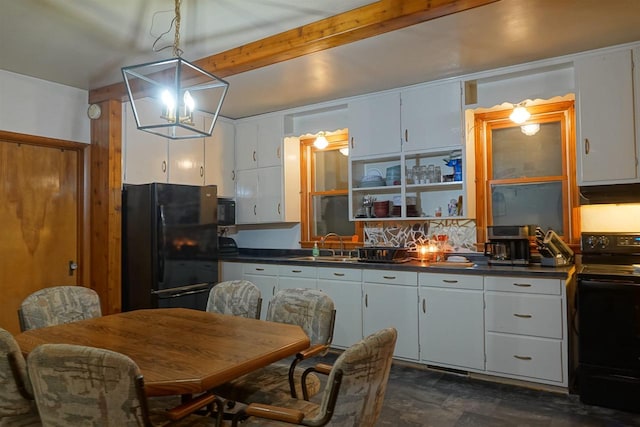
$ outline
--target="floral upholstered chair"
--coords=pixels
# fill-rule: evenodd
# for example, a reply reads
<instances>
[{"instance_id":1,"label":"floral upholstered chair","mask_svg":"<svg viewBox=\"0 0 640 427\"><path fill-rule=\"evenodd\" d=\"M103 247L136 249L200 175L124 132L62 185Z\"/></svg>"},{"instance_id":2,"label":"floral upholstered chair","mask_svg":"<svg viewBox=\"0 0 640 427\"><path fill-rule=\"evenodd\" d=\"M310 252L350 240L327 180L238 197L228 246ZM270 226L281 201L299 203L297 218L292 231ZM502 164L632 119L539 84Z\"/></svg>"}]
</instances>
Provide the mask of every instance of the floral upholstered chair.
<instances>
[{"instance_id":1,"label":"floral upholstered chair","mask_svg":"<svg viewBox=\"0 0 640 427\"><path fill-rule=\"evenodd\" d=\"M214 390L216 394L229 400L249 403L255 401L262 401L266 398L273 398L274 393L289 397L295 397L302 396L303 392L300 386L302 371L297 365L302 361L318 354L325 354L328 350L332 340L336 313L333 300L325 293L317 290L297 288L279 290L269 303L266 319L268 321L299 325L310 339L311 346L307 349L298 353L293 360L289 359L275 363L234 380L219 387ZM307 385L304 394L311 397L320 391L320 381L318 377L312 374L307 378Z\"/></svg>"},{"instance_id":2,"label":"floral upholstered chair","mask_svg":"<svg viewBox=\"0 0 640 427\"><path fill-rule=\"evenodd\" d=\"M164 411L152 420L148 406L143 377L135 362L125 355L105 349L65 344L44 344L39 346L30 353L28 359L28 370L40 416L44 427L91 426L117 427L167 425L187 427L220 425L222 417L215 418L193 415L194 411L205 406L212 407L216 397L207 392L173 411Z\"/></svg>"},{"instance_id":3,"label":"floral upholstered chair","mask_svg":"<svg viewBox=\"0 0 640 427\"><path fill-rule=\"evenodd\" d=\"M31 386L27 374L25 361L18 345L11 334L0 327L0 426L14 426L18 427L41 426L40 418L33 400Z\"/></svg>"},{"instance_id":4,"label":"floral upholstered chair","mask_svg":"<svg viewBox=\"0 0 640 427\"><path fill-rule=\"evenodd\" d=\"M39 290L31 294L24 299L18 311L20 326L22 331L67 323L101 316L100 298L96 292L89 288L81 286L56 286Z\"/></svg>"},{"instance_id":5,"label":"floral upholstered chair","mask_svg":"<svg viewBox=\"0 0 640 427\"><path fill-rule=\"evenodd\" d=\"M233 425L248 416L242 425L246 427L260 426L265 427L284 426L294 424L312 426L373 427L380 414L387 386L397 334L395 328L387 328L374 333L344 351L332 366L320 365L306 371L317 370L324 373L329 368L329 375L320 404L316 404L305 400L287 399L272 401L268 404L252 403L237 413Z\"/></svg>"},{"instance_id":6,"label":"floral upholstered chair","mask_svg":"<svg viewBox=\"0 0 640 427\"><path fill-rule=\"evenodd\" d=\"M261 292L257 286L250 282L245 280L232 280L218 283L211 289L205 311L252 318L259 318L262 304Z\"/></svg>"}]
</instances>

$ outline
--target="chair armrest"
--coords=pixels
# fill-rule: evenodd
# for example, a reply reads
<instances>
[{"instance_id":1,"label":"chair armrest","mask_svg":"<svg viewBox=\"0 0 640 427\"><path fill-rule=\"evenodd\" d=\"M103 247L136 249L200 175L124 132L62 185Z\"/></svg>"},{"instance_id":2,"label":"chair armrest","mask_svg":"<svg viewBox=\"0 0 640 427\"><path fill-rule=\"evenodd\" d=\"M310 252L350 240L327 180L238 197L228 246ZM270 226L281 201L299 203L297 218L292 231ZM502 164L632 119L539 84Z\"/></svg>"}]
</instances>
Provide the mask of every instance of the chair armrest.
<instances>
[{"instance_id":1,"label":"chair armrest","mask_svg":"<svg viewBox=\"0 0 640 427\"><path fill-rule=\"evenodd\" d=\"M302 411L258 403L251 403L245 410L245 414L249 416L255 416L263 418L286 422L295 424L299 424L303 420L305 415Z\"/></svg>"},{"instance_id":2,"label":"chair armrest","mask_svg":"<svg viewBox=\"0 0 640 427\"><path fill-rule=\"evenodd\" d=\"M314 365L314 371L322 374L329 375L330 372L332 368L332 365L321 363Z\"/></svg>"},{"instance_id":3,"label":"chair armrest","mask_svg":"<svg viewBox=\"0 0 640 427\"><path fill-rule=\"evenodd\" d=\"M179 420L187 416L201 408L213 404L217 400L216 396L212 394L207 392L174 408L166 411L166 415L170 420L175 421Z\"/></svg>"},{"instance_id":4,"label":"chair armrest","mask_svg":"<svg viewBox=\"0 0 640 427\"><path fill-rule=\"evenodd\" d=\"M329 348L329 346L325 344L316 344L304 350L298 353L297 352L296 358L303 360L316 355L325 351Z\"/></svg>"}]
</instances>

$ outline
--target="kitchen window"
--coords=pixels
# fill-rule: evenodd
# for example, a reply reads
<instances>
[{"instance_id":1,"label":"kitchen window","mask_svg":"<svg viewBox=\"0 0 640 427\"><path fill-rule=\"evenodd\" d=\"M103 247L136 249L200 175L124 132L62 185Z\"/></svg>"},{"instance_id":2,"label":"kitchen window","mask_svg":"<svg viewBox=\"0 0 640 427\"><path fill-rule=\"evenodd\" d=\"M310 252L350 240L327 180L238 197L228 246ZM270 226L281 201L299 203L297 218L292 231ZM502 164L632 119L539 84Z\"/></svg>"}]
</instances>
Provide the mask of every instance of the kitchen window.
<instances>
[{"instance_id":1,"label":"kitchen window","mask_svg":"<svg viewBox=\"0 0 640 427\"><path fill-rule=\"evenodd\" d=\"M476 185L476 199L478 242L486 240L486 225L528 225L539 226L544 230L552 229L570 243L577 243L579 239L579 220L577 216L578 192L576 183L574 113L573 100L527 107L531 115L530 119L522 125L513 123L509 118L510 110L506 110L475 114L475 140L477 180ZM533 131L522 126L532 125Z\"/></svg>"},{"instance_id":2,"label":"kitchen window","mask_svg":"<svg viewBox=\"0 0 640 427\"><path fill-rule=\"evenodd\" d=\"M318 241L325 235L329 233L335 233L342 237L344 242L361 241L362 235L362 228L361 224L349 220L348 186L348 134L342 132L325 136L330 144L325 149L319 149L314 146L315 136L300 138L302 151L301 160L301 198L302 202L301 225L302 247L311 246L309 242Z\"/></svg>"}]
</instances>

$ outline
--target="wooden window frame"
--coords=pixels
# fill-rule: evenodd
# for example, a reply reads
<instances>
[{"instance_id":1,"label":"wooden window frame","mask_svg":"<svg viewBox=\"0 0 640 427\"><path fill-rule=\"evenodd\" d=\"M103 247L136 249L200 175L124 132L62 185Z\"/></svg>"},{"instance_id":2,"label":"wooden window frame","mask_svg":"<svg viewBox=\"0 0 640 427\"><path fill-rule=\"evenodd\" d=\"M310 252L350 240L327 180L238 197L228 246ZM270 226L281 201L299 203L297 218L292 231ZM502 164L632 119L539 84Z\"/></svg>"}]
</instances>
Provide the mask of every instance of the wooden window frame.
<instances>
[{"instance_id":1,"label":"wooden window frame","mask_svg":"<svg viewBox=\"0 0 640 427\"><path fill-rule=\"evenodd\" d=\"M348 133L344 132L326 136L329 146L321 150L314 147L315 136L300 137L301 151L301 235L301 247L312 247L315 242L319 242L323 236L314 236L312 232L314 210L313 209L313 196L322 196L349 195L349 189L341 190L315 191L315 153L321 151L326 151L327 149L336 150L349 147ZM344 242L345 248L352 248L362 245L364 228L362 222L355 221L355 234L357 237L357 242L353 242L352 236L342 236ZM339 239L333 238L325 243L327 248L339 247Z\"/></svg>"},{"instance_id":2,"label":"wooden window frame","mask_svg":"<svg viewBox=\"0 0 640 427\"><path fill-rule=\"evenodd\" d=\"M489 179L492 175L492 160L490 154L492 150L491 130L496 129L520 126L510 121L509 116L511 109L481 113L475 113L474 118L475 140L476 196L476 217L477 239L479 245L487 240L487 227L492 221L492 209L490 197L492 184L517 184L555 182L562 181L563 203L563 223L564 231L563 240L572 245L578 245L580 240L579 193L576 177L575 120L574 101L562 101L527 107L532 117L525 123L546 123L560 121L562 136L562 176L551 176L524 178L502 179Z\"/></svg>"}]
</instances>

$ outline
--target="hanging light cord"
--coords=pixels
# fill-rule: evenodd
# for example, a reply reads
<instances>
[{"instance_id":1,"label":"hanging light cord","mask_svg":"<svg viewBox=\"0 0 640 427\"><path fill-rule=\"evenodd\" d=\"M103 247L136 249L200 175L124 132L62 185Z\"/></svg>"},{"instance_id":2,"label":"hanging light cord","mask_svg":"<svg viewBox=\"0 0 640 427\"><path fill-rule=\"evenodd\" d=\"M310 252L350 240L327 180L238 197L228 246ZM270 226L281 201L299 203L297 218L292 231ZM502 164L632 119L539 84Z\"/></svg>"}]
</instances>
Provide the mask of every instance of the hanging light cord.
<instances>
[{"instance_id":1,"label":"hanging light cord","mask_svg":"<svg viewBox=\"0 0 640 427\"><path fill-rule=\"evenodd\" d=\"M152 49L155 53L172 47L174 57L181 57L184 51L179 47L180 41L180 23L181 19L180 8L182 0L175 0L175 15L171 22L168 30L160 34L155 40L153 44ZM159 48L156 47L160 40L174 28L175 24L174 42L172 46L169 45ZM154 19L157 14L162 12L154 12ZM167 11L161 11L164 12L169 12Z\"/></svg>"}]
</instances>

